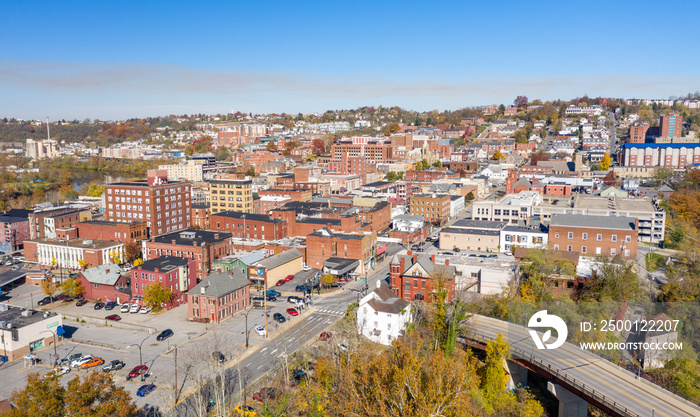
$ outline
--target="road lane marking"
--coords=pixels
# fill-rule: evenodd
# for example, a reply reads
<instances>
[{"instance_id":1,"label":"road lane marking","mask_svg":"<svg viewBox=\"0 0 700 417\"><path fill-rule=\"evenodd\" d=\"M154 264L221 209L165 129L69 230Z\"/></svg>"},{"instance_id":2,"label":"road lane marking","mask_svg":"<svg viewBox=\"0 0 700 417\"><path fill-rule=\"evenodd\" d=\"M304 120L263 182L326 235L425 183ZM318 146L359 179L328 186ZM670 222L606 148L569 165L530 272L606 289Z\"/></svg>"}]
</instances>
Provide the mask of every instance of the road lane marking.
<instances>
[{"instance_id":1,"label":"road lane marking","mask_svg":"<svg viewBox=\"0 0 700 417\"><path fill-rule=\"evenodd\" d=\"M267 349L267 347L266 347L262 349L261 349L260 353L262 353L266 351Z\"/></svg>"},{"instance_id":2,"label":"road lane marking","mask_svg":"<svg viewBox=\"0 0 700 417\"><path fill-rule=\"evenodd\" d=\"M269 353L272 354L273 354L278 351L278 349L274 349L274 350Z\"/></svg>"}]
</instances>

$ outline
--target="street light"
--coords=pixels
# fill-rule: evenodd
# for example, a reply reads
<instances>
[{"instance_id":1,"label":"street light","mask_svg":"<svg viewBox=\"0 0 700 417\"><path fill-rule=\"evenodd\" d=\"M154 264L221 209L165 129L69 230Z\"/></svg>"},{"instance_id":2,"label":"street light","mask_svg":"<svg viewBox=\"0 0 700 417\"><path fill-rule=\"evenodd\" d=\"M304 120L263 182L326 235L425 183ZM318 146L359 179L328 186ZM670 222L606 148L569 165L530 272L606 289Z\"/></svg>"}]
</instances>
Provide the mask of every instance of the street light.
<instances>
[{"instance_id":1,"label":"street light","mask_svg":"<svg viewBox=\"0 0 700 417\"><path fill-rule=\"evenodd\" d=\"M245 344L246 350L249 346L249 330L251 329L248 329L248 315L252 310L252 308L251 308L246 312L242 314L245 316L245 334L246 346Z\"/></svg>"},{"instance_id":2,"label":"street light","mask_svg":"<svg viewBox=\"0 0 700 417\"><path fill-rule=\"evenodd\" d=\"M49 332L53 335L54 343L54 362L56 362L58 357L57 353L56 342L56 333L51 330L43 330L39 333Z\"/></svg>"},{"instance_id":3,"label":"street light","mask_svg":"<svg viewBox=\"0 0 700 417\"><path fill-rule=\"evenodd\" d=\"M243 232L243 239L245 242L246 238L246 214L243 214L242 216L244 229Z\"/></svg>"},{"instance_id":4,"label":"street light","mask_svg":"<svg viewBox=\"0 0 700 417\"><path fill-rule=\"evenodd\" d=\"M131 344L127 346L127 349L129 349L135 346L139 347L140 365L143 365L142 354L142 344L152 335L150 334L145 338L144 338L142 342L138 344Z\"/></svg>"}]
</instances>

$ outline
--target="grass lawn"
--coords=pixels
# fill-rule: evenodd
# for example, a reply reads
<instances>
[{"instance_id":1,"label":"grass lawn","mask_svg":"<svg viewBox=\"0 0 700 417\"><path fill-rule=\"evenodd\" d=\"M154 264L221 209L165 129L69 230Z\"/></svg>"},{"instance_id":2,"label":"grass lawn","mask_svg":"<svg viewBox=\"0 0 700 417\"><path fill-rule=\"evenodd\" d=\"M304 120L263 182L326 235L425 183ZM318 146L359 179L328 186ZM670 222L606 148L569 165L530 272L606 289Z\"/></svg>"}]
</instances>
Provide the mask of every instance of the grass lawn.
<instances>
[{"instance_id":1,"label":"grass lawn","mask_svg":"<svg viewBox=\"0 0 700 417\"><path fill-rule=\"evenodd\" d=\"M654 272L659 268L664 266L666 261L667 257L664 256L657 253L652 253L651 256L645 256L646 267L649 272Z\"/></svg>"}]
</instances>

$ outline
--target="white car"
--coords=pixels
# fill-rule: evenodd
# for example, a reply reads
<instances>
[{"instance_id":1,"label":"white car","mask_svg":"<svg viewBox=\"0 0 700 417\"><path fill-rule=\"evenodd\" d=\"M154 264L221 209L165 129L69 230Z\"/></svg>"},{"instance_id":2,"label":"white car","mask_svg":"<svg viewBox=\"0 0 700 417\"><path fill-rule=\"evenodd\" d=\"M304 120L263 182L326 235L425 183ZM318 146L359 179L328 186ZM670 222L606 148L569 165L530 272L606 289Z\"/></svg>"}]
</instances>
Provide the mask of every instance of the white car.
<instances>
[{"instance_id":1,"label":"white car","mask_svg":"<svg viewBox=\"0 0 700 417\"><path fill-rule=\"evenodd\" d=\"M506 251L505 250L504 255L508 256L512 256L512 253L510 251Z\"/></svg>"},{"instance_id":2,"label":"white car","mask_svg":"<svg viewBox=\"0 0 700 417\"><path fill-rule=\"evenodd\" d=\"M131 305L128 303L124 303L123 305L122 303L121 310L120 308L121 313L128 313L130 311Z\"/></svg>"},{"instance_id":3,"label":"white car","mask_svg":"<svg viewBox=\"0 0 700 417\"><path fill-rule=\"evenodd\" d=\"M144 307L146 306L142 307L141 308L139 312L141 313L139 314L146 314L152 311L153 310L149 307Z\"/></svg>"},{"instance_id":4,"label":"white car","mask_svg":"<svg viewBox=\"0 0 700 417\"><path fill-rule=\"evenodd\" d=\"M266 336L266 331L264 327L262 326L256 326L255 329L256 332L259 336L264 337Z\"/></svg>"},{"instance_id":5,"label":"white car","mask_svg":"<svg viewBox=\"0 0 700 417\"><path fill-rule=\"evenodd\" d=\"M71 368L75 368L79 367L83 364L86 363L92 359L93 359L93 355L84 355L82 357L71 362Z\"/></svg>"},{"instance_id":6,"label":"white car","mask_svg":"<svg viewBox=\"0 0 700 417\"><path fill-rule=\"evenodd\" d=\"M141 307L137 304L133 304L130 309L130 313L133 314L134 314L138 313Z\"/></svg>"},{"instance_id":7,"label":"white car","mask_svg":"<svg viewBox=\"0 0 700 417\"><path fill-rule=\"evenodd\" d=\"M304 265L302 269L304 270L302 271L310 271L312 268L306 265Z\"/></svg>"}]
</instances>

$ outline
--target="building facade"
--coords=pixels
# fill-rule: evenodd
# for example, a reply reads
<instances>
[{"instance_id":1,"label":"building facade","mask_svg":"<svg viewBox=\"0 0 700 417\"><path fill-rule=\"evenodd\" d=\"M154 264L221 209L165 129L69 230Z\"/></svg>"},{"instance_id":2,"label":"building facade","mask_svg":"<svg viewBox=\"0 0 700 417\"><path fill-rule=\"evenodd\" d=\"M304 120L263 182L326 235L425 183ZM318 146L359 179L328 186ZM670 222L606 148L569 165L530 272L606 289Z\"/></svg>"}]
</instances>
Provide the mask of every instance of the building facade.
<instances>
[{"instance_id":1,"label":"building facade","mask_svg":"<svg viewBox=\"0 0 700 417\"><path fill-rule=\"evenodd\" d=\"M409 197L410 214L421 216L428 221L441 223L447 221L450 217L451 198L450 195L444 194L416 194Z\"/></svg>"},{"instance_id":2,"label":"building facade","mask_svg":"<svg viewBox=\"0 0 700 417\"><path fill-rule=\"evenodd\" d=\"M229 175L223 175L214 179L208 180L210 187L210 206L212 214L227 211L235 211L245 213L254 213L252 186L253 182L248 179L239 179Z\"/></svg>"},{"instance_id":3,"label":"building facade","mask_svg":"<svg viewBox=\"0 0 700 417\"><path fill-rule=\"evenodd\" d=\"M210 274L187 293L188 320L200 322L207 322L218 323L246 309L251 305L250 298L250 284L247 278L237 269L232 269L227 272Z\"/></svg>"},{"instance_id":4,"label":"building facade","mask_svg":"<svg viewBox=\"0 0 700 417\"><path fill-rule=\"evenodd\" d=\"M132 297L135 299L142 299L148 285L159 284L170 291L173 296L171 302L165 305L167 309L177 306L186 301L185 293L194 287L197 283L196 271L197 269L195 260L190 258L171 256L163 256L146 261L142 264L130 270Z\"/></svg>"},{"instance_id":5,"label":"building facade","mask_svg":"<svg viewBox=\"0 0 700 417\"><path fill-rule=\"evenodd\" d=\"M552 217L549 228L549 243L550 249L568 252L576 252L584 256L603 256L614 257L619 255L625 258L636 259L638 240L638 222L636 218L617 216L601 216L570 214L557 214Z\"/></svg>"}]
</instances>

